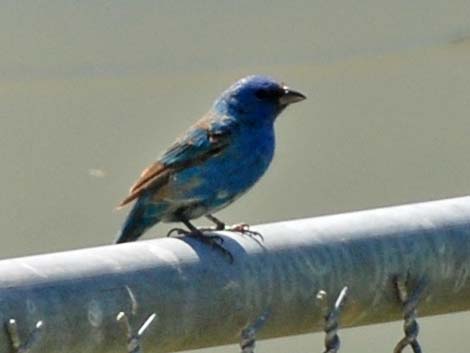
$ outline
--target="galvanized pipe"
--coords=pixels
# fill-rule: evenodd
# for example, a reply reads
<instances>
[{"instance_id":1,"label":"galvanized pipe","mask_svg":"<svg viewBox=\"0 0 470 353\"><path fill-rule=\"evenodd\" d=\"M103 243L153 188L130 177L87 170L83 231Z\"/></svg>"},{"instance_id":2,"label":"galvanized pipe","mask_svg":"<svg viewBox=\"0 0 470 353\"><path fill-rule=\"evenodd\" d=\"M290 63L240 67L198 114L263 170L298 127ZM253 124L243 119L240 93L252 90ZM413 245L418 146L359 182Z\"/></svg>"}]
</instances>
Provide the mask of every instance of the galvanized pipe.
<instances>
[{"instance_id":1,"label":"galvanized pipe","mask_svg":"<svg viewBox=\"0 0 470 353\"><path fill-rule=\"evenodd\" d=\"M5 260L0 261L0 319L4 324L0 332L0 353L14 352L8 333L16 326L18 339L26 346L31 337L34 352L124 352L128 351L167 352L239 342L241 332L256 327L256 338L264 338L297 334L322 330L324 323L324 302L318 300L317 295L321 290L331 308L342 289L347 286L348 292L341 313L341 326L357 326L400 319L403 315L403 306L397 297L395 282L396 278L407 278L408 291L425 279L426 286L418 306L419 315L433 315L470 309L470 197L453 199L255 226L264 239L226 232L219 233L224 239L224 246L235 256L232 264L218 250L192 239L169 238ZM139 329L147 320L145 332Z\"/></svg>"}]
</instances>

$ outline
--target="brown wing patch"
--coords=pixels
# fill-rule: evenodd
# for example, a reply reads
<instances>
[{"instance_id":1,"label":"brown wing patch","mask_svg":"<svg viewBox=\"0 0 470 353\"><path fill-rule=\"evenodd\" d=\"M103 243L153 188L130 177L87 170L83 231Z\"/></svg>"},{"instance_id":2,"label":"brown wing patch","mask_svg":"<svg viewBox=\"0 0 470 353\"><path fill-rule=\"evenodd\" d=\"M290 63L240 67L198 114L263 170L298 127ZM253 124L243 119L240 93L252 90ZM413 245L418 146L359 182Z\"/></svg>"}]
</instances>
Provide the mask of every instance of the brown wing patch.
<instances>
[{"instance_id":1,"label":"brown wing patch","mask_svg":"<svg viewBox=\"0 0 470 353\"><path fill-rule=\"evenodd\" d=\"M161 163L157 162L144 169L142 172L138 180L132 185L130 189L130 193L134 192L135 191L140 188L143 184L145 184L156 176L160 174L164 169L165 171L165 166Z\"/></svg>"},{"instance_id":2,"label":"brown wing patch","mask_svg":"<svg viewBox=\"0 0 470 353\"><path fill-rule=\"evenodd\" d=\"M168 168L161 163L157 162L147 168L143 170L138 180L134 183L130 189L129 194L118 206L119 209L124 206L140 196L145 189L150 186L155 186L160 185L168 178L169 172Z\"/></svg>"},{"instance_id":3,"label":"brown wing patch","mask_svg":"<svg viewBox=\"0 0 470 353\"><path fill-rule=\"evenodd\" d=\"M212 131L211 128L214 113L210 112L196 123L188 132L178 139L166 153L165 155L172 154L180 154L184 157L185 152L189 151L194 153L187 153L194 158L173 158L174 162L169 165L165 165L159 162L153 164L144 170L139 178L130 189L130 194L118 205L118 209L139 197L146 189L151 188L156 191L155 197L162 197L169 189L164 187L168 181L171 174L179 170L202 163L208 159L220 153L228 144L227 131ZM192 136L191 133L195 129L200 129L206 131L211 144L208 148L204 147L200 148L195 145L197 136Z\"/></svg>"}]
</instances>

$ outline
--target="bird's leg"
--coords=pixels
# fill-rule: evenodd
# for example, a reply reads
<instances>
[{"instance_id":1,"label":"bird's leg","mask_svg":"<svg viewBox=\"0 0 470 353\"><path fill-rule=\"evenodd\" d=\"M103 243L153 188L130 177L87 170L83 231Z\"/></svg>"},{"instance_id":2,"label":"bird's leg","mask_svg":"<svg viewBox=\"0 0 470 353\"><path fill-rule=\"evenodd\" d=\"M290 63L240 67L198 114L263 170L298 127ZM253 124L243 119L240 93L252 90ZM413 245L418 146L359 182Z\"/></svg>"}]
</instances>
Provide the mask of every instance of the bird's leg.
<instances>
[{"instance_id":1,"label":"bird's leg","mask_svg":"<svg viewBox=\"0 0 470 353\"><path fill-rule=\"evenodd\" d=\"M215 235L203 235L204 232L219 230L223 230L225 228L225 224L220 221L216 218L212 216L206 218L213 220L214 224L216 221L218 222L215 228L196 228L193 224L186 220L181 220L186 226L189 230L184 229L176 227L171 229L167 234L167 238L168 237L172 236L174 232L177 235L191 235L191 233L199 233L206 237L211 237L218 240L223 243L224 239L222 237Z\"/></svg>"},{"instance_id":2,"label":"bird's leg","mask_svg":"<svg viewBox=\"0 0 470 353\"><path fill-rule=\"evenodd\" d=\"M213 230L225 230L226 228L226 224L223 222L219 220L219 219L212 215L208 214L207 216L206 214L206 218L215 224L215 229Z\"/></svg>"},{"instance_id":3,"label":"bird's leg","mask_svg":"<svg viewBox=\"0 0 470 353\"><path fill-rule=\"evenodd\" d=\"M196 227L186 219L181 220L190 231L184 235L191 237L211 246L221 251L224 255L228 257L231 263L233 263L234 259L232 254L220 244L224 242L224 239L217 235L205 235L202 230Z\"/></svg>"},{"instance_id":4,"label":"bird's leg","mask_svg":"<svg viewBox=\"0 0 470 353\"><path fill-rule=\"evenodd\" d=\"M226 226L226 224L214 216L209 214L210 215L206 215L206 218L215 224L215 229L213 230L225 230L239 233L253 237L258 237L262 239L263 241L263 236L258 232L251 230L249 225L245 223L242 223L229 226Z\"/></svg>"},{"instance_id":5,"label":"bird's leg","mask_svg":"<svg viewBox=\"0 0 470 353\"><path fill-rule=\"evenodd\" d=\"M185 224L185 225L189 230L189 232L183 230L185 235L194 237L195 238L204 238L208 239L217 240L221 242L219 243L224 243L224 239L220 236L216 235L205 235L204 232L209 230L210 229L198 228L191 223L187 220L182 220L181 222Z\"/></svg>"}]
</instances>

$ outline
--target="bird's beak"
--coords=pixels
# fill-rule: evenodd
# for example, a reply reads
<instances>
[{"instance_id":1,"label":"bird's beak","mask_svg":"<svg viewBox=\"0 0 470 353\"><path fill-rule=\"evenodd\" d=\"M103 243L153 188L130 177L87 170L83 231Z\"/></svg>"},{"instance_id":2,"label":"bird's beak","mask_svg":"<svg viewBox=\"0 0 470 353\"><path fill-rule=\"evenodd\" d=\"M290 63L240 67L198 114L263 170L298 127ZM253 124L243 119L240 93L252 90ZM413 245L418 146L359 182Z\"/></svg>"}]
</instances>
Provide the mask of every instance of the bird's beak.
<instances>
[{"instance_id":1,"label":"bird's beak","mask_svg":"<svg viewBox=\"0 0 470 353\"><path fill-rule=\"evenodd\" d=\"M284 86L284 95L279 98L279 101L281 105L286 106L290 104L299 102L306 99L306 96L301 93L297 91L293 90L286 86Z\"/></svg>"}]
</instances>

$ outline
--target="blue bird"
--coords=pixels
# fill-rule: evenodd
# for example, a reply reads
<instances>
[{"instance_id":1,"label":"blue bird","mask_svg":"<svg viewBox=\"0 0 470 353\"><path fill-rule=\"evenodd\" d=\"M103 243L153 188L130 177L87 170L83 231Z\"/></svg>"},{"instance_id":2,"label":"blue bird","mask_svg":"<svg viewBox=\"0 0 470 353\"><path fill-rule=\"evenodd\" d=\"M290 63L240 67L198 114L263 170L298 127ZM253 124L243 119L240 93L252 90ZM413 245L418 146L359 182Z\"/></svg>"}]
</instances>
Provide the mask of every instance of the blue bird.
<instances>
[{"instance_id":1,"label":"blue bird","mask_svg":"<svg viewBox=\"0 0 470 353\"><path fill-rule=\"evenodd\" d=\"M204 215L216 225L215 229L219 230L226 229L225 224L216 218L212 214L232 203L254 185L266 171L273 157L275 147L274 124L277 116L290 104L304 100L306 96L266 76L254 75L243 78L224 91L215 101L209 112L198 121L163 154L157 161L144 170L131 188L129 194L117 207L121 207L136 200L118 236L116 243L135 241L149 228L159 222L182 222L190 231L184 233L205 241L210 238L189 221ZM234 230L243 231L242 227Z\"/></svg>"}]
</instances>

